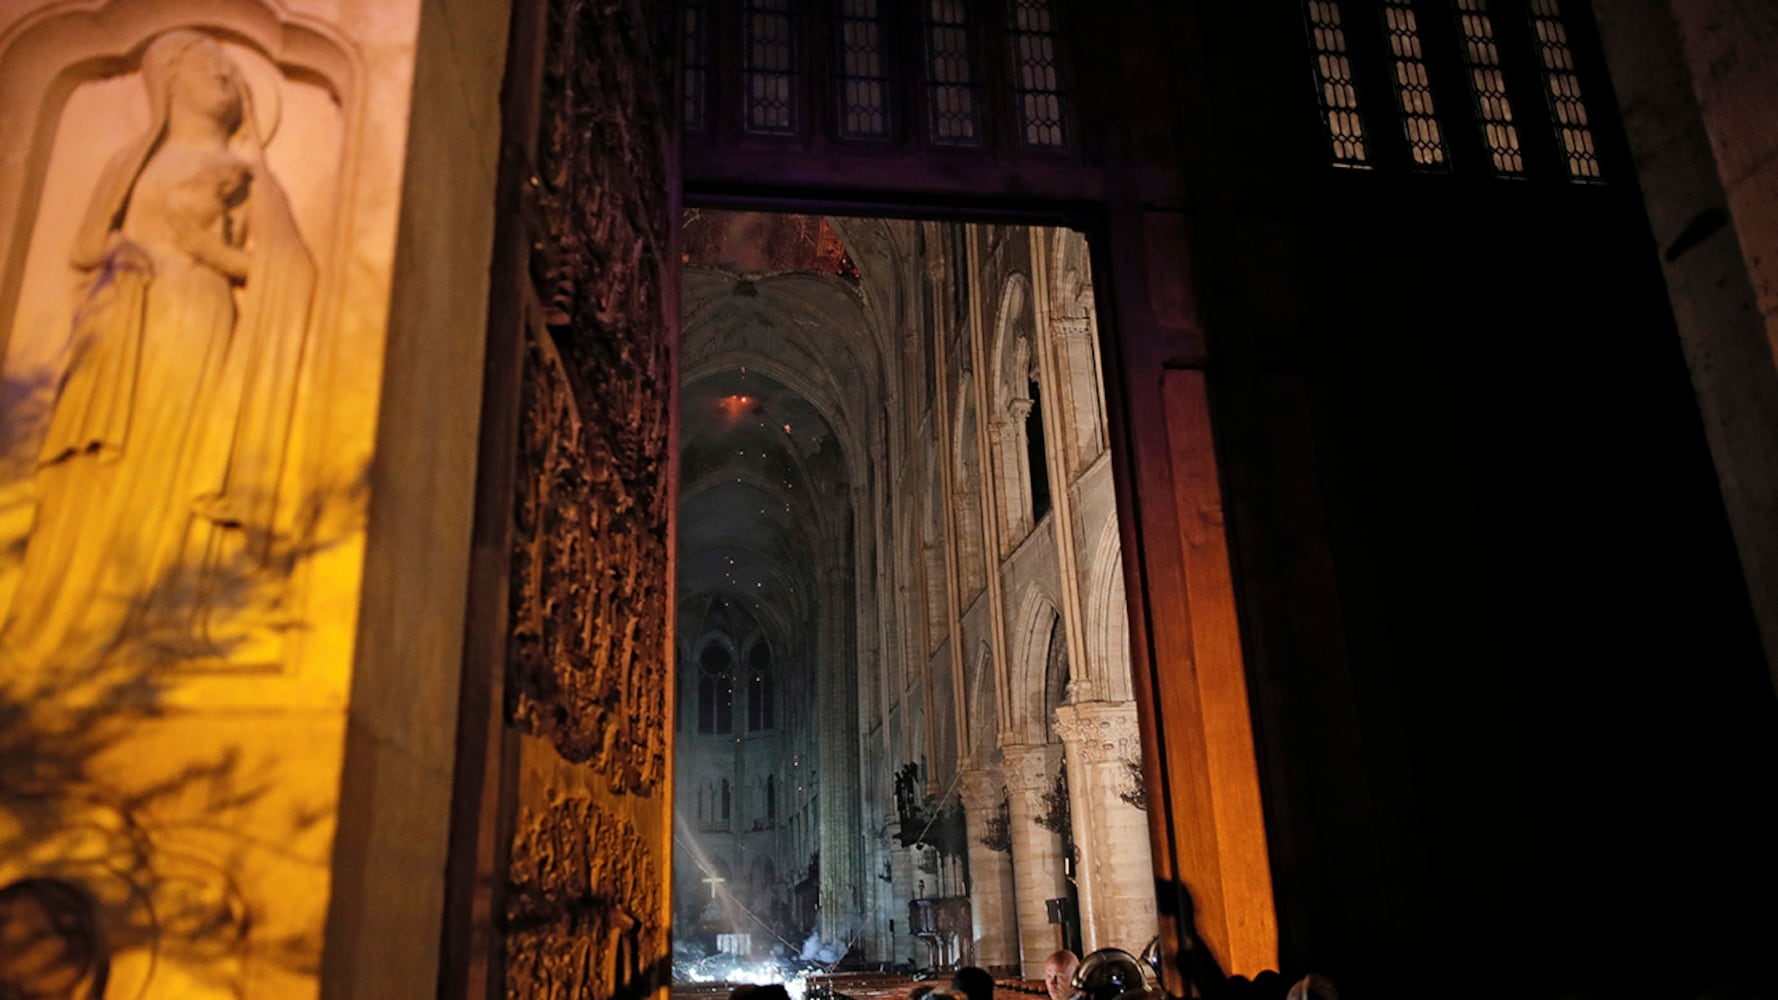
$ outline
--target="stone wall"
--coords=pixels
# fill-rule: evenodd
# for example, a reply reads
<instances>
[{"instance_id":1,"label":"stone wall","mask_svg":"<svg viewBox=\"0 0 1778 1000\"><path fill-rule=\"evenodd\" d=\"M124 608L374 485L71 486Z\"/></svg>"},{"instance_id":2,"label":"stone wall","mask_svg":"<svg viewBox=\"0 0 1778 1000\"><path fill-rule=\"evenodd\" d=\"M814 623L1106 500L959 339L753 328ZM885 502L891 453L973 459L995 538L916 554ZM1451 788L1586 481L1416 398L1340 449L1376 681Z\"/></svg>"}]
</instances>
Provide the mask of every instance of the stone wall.
<instances>
[{"instance_id":1,"label":"stone wall","mask_svg":"<svg viewBox=\"0 0 1778 1000\"><path fill-rule=\"evenodd\" d=\"M1691 375L1771 670L1778 688L1778 510L1778 255L1772 249L1778 239L1778 130L1768 112L1767 99L1778 85L1778 15L1763 3L1638 1L1596 4L1596 16Z\"/></svg>"},{"instance_id":2,"label":"stone wall","mask_svg":"<svg viewBox=\"0 0 1778 1000\"><path fill-rule=\"evenodd\" d=\"M0 474L5 773L0 775L0 879L51 878L85 896L110 953L112 996L316 996L325 958L342 996L364 969L333 962L341 929L369 937L390 914L406 925L437 919L437 886L397 876L443 862L444 810L428 811L424 793L448 784L467 504L403 507L399 497L473 481L473 391L467 420L386 417L405 393L383 390L387 362L422 399L479 367L478 281L451 281L452 265L483 272L493 159L493 85L457 66L444 74L465 87L442 109L412 110L417 49L450 63L489 43L497 76L504 16L470 42L422 46L454 14L402 3L348 11L335 4L116 0L102 4L12 4L0 14L0 163L0 333L5 472ZM429 179L465 195L422 206L405 199L411 113L453 148L453 177ZM407 982L429 982L437 954L408 934L389 937L378 959ZM400 629L405 673L396 681L383 642L406 613L437 630ZM423 227L437 235L423 264L399 251ZM364 845L378 838L406 849L367 866ZM380 569L417 560L437 573L377 578ZM371 795L383 795L377 823L358 822ZM352 890L371 877L393 889L372 897ZM352 748L360 736L382 748L374 761ZM422 320L416 301L451 310ZM425 351L407 335L425 326Z\"/></svg>"},{"instance_id":3,"label":"stone wall","mask_svg":"<svg viewBox=\"0 0 1778 1000\"><path fill-rule=\"evenodd\" d=\"M925 227L921 233L922 257L892 262L911 288L930 281L932 304L914 300L926 345L911 337L900 345L901 391L891 398L891 425L908 428L905 449L890 452L891 509L874 511L893 565L881 589L903 595L883 644L911 634L926 641L887 659L864 701L867 802L888 796L878 769L888 762L918 761L925 793L937 799L964 795L971 895L983 908L969 949L980 961L1035 977L1057 938L1045 902L1065 894L1062 840L1048 824L1066 759L1086 945L1141 949L1157 929L1143 813L1117 793L1136 785L1137 744L1114 491L1108 462L1091 280L1081 233L1014 226ZM883 957L901 959L912 943L889 929L920 889L906 850L886 839L899 830L893 802L869 810L890 820L867 870L889 875L878 888L874 934ZM1056 714L1074 712L1073 701L1093 717L1116 715L1127 738L1107 752L1084 725L1057 727ZM1041 431L1046 450L1035 454L1028 442ZM1042 486L1049 487L1049 508L1035 507ZM995 554L987 568L969 568L984 553ZM1005 804L1004 830L988 832Z\"/></svg>"}]
</instances>

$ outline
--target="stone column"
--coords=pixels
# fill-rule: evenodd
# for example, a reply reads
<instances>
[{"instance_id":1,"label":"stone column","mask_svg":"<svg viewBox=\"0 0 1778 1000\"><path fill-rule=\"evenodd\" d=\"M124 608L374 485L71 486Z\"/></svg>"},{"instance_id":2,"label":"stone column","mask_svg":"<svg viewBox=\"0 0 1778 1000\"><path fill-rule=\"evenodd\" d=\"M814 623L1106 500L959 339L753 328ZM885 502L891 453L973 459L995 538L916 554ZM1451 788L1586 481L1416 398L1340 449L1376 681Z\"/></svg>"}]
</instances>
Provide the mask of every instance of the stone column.
<instances>
[{"instance_id":1,"label":"stone column","mask_svg":"<svg viewBox=\"0 0 1778 1000\"><path fill-rule=\"evenodd\" d=\"M1054 728L1065 748L1074 840L1079 854L1076 878L1080 888L1083 946L1088 950L1114 946L1137 953L1158 931L1153 870L1146 815L1121 797L1138 787L1129 764L1140 761L1141 749L1134 701L1066 704L1057 708Z\"/></svg>"},{"instance_id":2,"label":"stone column","mask_svg":"<svg viewBox=\"0 0 1778 1000\"><path fill-rule=\"evenodd\" d=\"M862 835L859 738L858 670L848 633L854 606L851 575L843 570L828 569L821 574L826 604L819 626L818 647L822 666L817 683L818 735L820 770L818 929L822 937L849 942L863 912Z\"/></svg>"},{"instance_id":3,"label":"stone column","mask_svg":"<svg viewBox=\"0 0 1778 1000\"><path fill-rule=\"evenodd\" d=\"M919 963L927 951L926 944L913 936L909 920L909 902L916 896L915 881L918 877L914 852L902 846L898 839L901 827L899 822L890 822L886 829L886 841L891 873L891 882L881 886L889 900L884 912L893 920L894 931L889 937L888 954L880 957L892 962L904 961L912 957Z\"/></svg>"},{"instance_id":4,"label":"stone column","mask_svg":"<svg viewBox=\"0 0 1778 1000\"><path fill-rule=\"evenodd\" d=\"M868 836L861 846L865 878L862 887L866 918L860 934L860 946L871 957L881 957L893 952L888 921L894 915L891 886L882 880L881 873L889 859L888 851L882 842ZM876 829L877 824L874 816L867 818L866 830Z\"/></svg>"},{"instance_id":5,"label":"stone column","mask_svg":"<svg viewBox=\"0 0 1778 1000\"><path fill-rule=\"evenodd\" d=\"M1047 811L1042 796L1053 791L1062 761L1062 748L1060 744L1006 746L1003 751L1010 810L1009 833L1012 841L1015 897L1020 950L1021 975L1027 979L1043 979L1044 959L1058 946L1057 928L1049 923L1046 901L1066 895L1062 838L1036 823Z\"/></svg>"},{"instance_id":6,"label":"stone column","mask_svg":"<svg viewBox=\"0 0 1778 1000\"><path fill-rule=\"evenodd\" d=\"M1004 784L996 772L985 769L963 772L961 777L962 799L964 805L970 880L968 896L971 902L974 964L992 971L1018 969L1020 952L1012 853L987 847L982 841L987 834L989 820L997 815L1006 794Z\"/></svg>"}]
</instances>

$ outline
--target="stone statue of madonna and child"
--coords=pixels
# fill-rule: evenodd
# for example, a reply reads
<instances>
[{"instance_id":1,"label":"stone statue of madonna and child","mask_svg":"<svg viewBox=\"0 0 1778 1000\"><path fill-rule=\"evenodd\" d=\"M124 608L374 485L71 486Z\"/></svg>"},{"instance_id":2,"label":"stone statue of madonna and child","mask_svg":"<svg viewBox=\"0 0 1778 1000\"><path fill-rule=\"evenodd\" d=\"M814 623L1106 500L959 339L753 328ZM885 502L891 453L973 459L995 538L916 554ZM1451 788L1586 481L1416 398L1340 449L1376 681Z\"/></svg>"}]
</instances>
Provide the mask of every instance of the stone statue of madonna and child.
<instances>
[{"instance_id":1,"label":"stone statue of madonna and child","mask_svg":"<svg viewBox=\"0 0 1778 1000\"><path fill-rule=\"evenodd\" d=\"M261 128L240 70L213 37L194 30L173 30L153 38L143 53L140 72L150 100L151 123L108 160L74 239L70 263L83 276L72 314L72 341L34 469L36 508L17 587L0 632L0 664L80 665L127 646L169 659L227 655L214 624L239 604L273 555L278 501L316 271L283 191L267 167Z\"/></svg>"}]
</instances>

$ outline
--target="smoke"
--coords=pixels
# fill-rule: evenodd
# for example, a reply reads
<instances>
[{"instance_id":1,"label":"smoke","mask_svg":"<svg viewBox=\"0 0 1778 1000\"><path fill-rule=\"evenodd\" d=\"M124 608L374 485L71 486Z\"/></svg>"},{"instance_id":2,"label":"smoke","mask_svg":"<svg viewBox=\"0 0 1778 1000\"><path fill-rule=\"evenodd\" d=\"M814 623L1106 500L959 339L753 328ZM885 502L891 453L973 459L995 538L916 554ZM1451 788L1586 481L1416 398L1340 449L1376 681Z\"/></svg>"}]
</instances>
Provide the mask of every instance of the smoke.
<instances>
[{"instance_id":1,"label":"smoke","mask_svg":"<svg viewBox=\"0 0 1778 1000\"><path fill-rule=\"evenodd\" d=\"M751 964L735 955L722 953L695 960L682 957L676 945L672 979L676 983L715 983L757 985L782 984L792 1000L804 1000L807 992L807 977L813 970L792 968L770 959Z\"/></svg>"},{"instance_id":2,"label":"smoke","mask_svg":"<svg viewBox=\"0 0 1778 1000\"><path fill-rule=\"evenodd\" d=\"M763 213L751 212L738 212L731 215L723 235L723 248L727 259L722 262L743 273L761 272L774 268L774 255L770 245L772 234L772 219Z\"/></svg>"},{"instance_id":3,"label":"smoke","mask_svg":"<svg viewBox=\"0 0 1778 1000\"><path fill-rule=\"evenodd\" d=\"M800 958L805 961L820 962L830 966L836 964L844 957L848 950L847 944L837 939L822 939L817 932L812 932L803 944Z\"/></svg>"}]
</instances>

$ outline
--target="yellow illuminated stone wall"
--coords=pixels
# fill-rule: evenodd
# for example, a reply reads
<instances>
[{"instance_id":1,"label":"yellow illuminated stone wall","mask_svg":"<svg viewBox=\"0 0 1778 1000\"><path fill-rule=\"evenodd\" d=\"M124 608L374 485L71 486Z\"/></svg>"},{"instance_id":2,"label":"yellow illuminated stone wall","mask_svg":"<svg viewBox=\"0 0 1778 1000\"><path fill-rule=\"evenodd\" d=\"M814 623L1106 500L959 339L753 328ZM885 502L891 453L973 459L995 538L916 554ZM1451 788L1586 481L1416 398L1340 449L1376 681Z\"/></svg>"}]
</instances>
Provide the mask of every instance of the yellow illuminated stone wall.
<instances>
[{"instance_id":1,"label":"yellow illuminated stone wall","mask_svg":"<svg viewBox=\"0 0 1778 1000\"><path fill-rule=\"evenodd\" d=\"M312 996L320 992L360 605L420 13L417 0L343 4L314 0L30 2L0 5L0 633L0 885L39 878L0 906L0 928L25 926L69 888L93 907L93 941L0 958L0 977L78 978L86 949L109 955L111 997Z\"/></svg>"}]
</instances>

